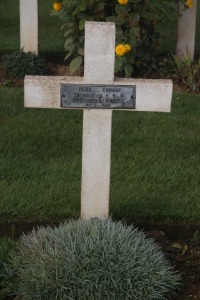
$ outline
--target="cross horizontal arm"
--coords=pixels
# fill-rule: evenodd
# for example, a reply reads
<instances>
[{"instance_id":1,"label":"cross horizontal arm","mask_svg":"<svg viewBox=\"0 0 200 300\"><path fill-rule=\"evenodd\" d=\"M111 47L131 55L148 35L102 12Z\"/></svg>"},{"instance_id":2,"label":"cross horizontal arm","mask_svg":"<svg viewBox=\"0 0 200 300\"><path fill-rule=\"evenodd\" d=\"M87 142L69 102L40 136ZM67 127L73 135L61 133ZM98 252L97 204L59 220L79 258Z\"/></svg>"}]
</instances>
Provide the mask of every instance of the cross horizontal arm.
<instances>
[{"instance_id":1,"label":"cross horizontal arm","mask_svg":"<svg viewBox=\"0 0 200 300\"><path fill-rule=\"evenodd\" d=\"M24 90L25 96L25 107L44 108L69 109L61 107L61 97L60 93L61 83L82 84L88 84L88 81L83 78L85 77L78 77L68 76L64 77L58 76L26 76L25 79ZM126 79L116 78L112 84L117 86L124 85L130 86L132 85L136 85L136 109L124 109L122 110L137 111L142 111L165 112L170 112L171 108L171 104L172 92L173 85L171 80L167 80L145 79Z\"/></svg>"}]
</instances>

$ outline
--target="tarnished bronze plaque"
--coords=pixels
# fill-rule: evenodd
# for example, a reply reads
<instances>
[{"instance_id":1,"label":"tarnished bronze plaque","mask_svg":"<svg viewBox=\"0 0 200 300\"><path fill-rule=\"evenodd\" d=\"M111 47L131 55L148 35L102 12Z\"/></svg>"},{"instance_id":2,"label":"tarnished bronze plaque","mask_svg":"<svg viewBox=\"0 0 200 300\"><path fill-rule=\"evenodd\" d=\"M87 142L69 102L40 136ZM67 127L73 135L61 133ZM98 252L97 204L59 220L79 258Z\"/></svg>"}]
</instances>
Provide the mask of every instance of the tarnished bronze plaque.
<instances>
[{"instance_id":1,"label":"tarnished bronze plaque","mask_svg":"<svg viewBox=\"0 0 200 300\"><path fill-rule=\"evenodd\" d=\"M68 108L84 108L107 109L135 109L136 99L136 85L129 86L121 85L100 85L78 84L61 84L61 107Z\"/></svg>"}]
</instances>

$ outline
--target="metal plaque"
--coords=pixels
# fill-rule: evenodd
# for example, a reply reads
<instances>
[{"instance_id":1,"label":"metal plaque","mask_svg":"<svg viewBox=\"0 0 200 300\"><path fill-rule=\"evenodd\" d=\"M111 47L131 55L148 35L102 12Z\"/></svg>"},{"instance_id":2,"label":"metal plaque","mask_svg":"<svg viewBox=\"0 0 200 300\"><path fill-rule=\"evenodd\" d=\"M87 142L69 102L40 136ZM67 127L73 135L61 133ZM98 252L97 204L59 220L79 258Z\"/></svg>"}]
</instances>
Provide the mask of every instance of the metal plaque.
<instances>
[{"instance_id":1,"label":"metal plaque","mask_svg":"<svg viewBox=\"0 0 200 300\"><path fill-rule=\"evenodd\" d=\"M100 85L78 84L61 84L61 107L66 108L84 108L107 109L135 109L136 99L136 85L129 86L121 85Z\"/></svg>"}]
</instances>

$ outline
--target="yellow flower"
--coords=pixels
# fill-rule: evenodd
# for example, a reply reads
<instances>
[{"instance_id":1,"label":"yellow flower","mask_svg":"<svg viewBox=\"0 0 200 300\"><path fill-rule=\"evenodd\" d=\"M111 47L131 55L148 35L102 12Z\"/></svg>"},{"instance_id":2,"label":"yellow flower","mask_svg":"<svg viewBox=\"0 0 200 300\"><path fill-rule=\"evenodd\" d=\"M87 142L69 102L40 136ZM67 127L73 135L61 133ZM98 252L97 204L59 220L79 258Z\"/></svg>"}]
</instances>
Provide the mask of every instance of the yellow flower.
<instances>
[{"instance_id":1,"label":"yellow flower","mask_svg":"<svg viewBox=\"0 0 200 300\"><path fill-rule=\"evenodd\" d=\"M116 46L115 51L116 55L119 56L123 56L126 52L125 46L122 44L120 44Z\"/></svg>"},{"instance_id":2,"label":"yellow flower","mask_svg":"<svg viewBox=\"0 0 200 300\"><path fill-rule=\"evenodd\" d=\"M60 2L54 2L53 4L53 8L56 12L57 11L61 10L62 6Z\"/></svg>"},{"instance_id":3,"label":"yellow flower","mask_svg":"<svg viewBox=\"0 0 200 300\"><path fill-rule=\"evenodd\" d=\"M131 46L128 44L126 44L124 45L125 49L126 54L127 53L131 50Z\"/></svg>"},{"instance_id":4,"label":"yellow flower","mask_svg":"<svg viewBox=\"0 0 200 300\"><path fill-rule=\"evenodd\" d=\"M131 46L128 44L123 45L125 44L118 44L115 49L115 52L117 56L122 56L127 53L131 50Z\"/></svg>"},{"instance_id":5,"label":"yellow flower","mask_svg":"<svg viewBox=\"0 0 200 300\"><path fill-rule=\"evenodd\" d=\"M128 0L118 0L118 3L122 5L124 5L128 3Z\"/></svg>"},{"instance_id":6,"label":"yellow flower","mask_svg":"<svg viewBox=\"0 0 200 300\"><path fill-rule=\"evenodd\" d=\"M186 4L190 9L193 5L193 0L187 0Z\"/></svg>"}]
</instances>

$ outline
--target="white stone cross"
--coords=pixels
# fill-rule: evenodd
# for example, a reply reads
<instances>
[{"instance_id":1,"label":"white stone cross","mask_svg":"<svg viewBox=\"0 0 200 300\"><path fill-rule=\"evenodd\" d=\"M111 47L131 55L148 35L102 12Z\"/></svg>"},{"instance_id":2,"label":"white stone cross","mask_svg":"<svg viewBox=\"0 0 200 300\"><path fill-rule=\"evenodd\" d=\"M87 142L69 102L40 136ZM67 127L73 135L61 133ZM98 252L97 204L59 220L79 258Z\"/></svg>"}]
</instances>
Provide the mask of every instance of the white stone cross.
<instances>
[{"instance_id":1,"label":"white stone cross","mask_svg":"<svg viewBox=\"0 0 200 300\"><path fill-rule=\"evenodd\" d=\"M196 20L197 10L197 0L193 0L192 5L192 7L185 10L183 9L184 5L180 0L179 3L179 11L180 15L178 19L177 33L177 37L176 54L182 59L183 59L188 56L193 60L194 59L195 45Z\"/></svg>"},{"instance_id":2,"label":"white stone cross","mask_svg":"<svg viewBox=\"0 0 200 300\"><path fill-rule=\"evenodd\" d=\"M132 86L136 85L136 105L135 109L124 109L132 112L137 111L170 112L172 92L172 80L166 80L127 79L114 79L115 41L115 23L86 22L85 27L85 52L84 77L75 77L69 76L63 77L25 76L25 107L66 109L61 106L61 84L78 84L80 87L86 83L89 87L95 85L106 85L118 88L122 86ZM109 200L110 178L111 137L112 109L91 109L83 108L83 134L82 157L82 175L81 198L81 218L88 218L97 217L104 218L109 216Z\"/></svg>"},{"instance_id":3,"label":"white stone cross","mask_svg":"<svg viewBox=\"0 0 200 300\"><path fill-rule=\"evenodd\" d=\"M38 55L38 0L20 0L20 49L23 49L24 52L33 52Z\"/></svg>"}]
</instances>

